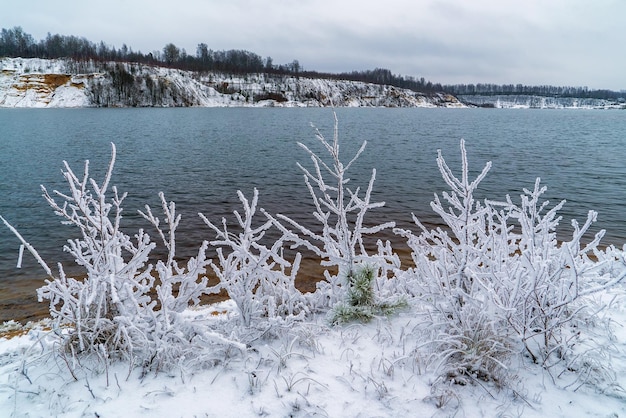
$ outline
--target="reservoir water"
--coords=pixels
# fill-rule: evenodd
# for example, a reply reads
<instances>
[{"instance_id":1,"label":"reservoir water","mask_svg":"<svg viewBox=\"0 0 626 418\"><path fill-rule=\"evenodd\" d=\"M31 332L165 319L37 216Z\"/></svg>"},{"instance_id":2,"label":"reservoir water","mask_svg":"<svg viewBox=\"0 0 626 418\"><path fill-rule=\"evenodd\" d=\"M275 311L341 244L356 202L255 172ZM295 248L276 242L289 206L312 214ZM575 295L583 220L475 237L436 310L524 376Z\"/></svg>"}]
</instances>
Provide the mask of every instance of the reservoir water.
<instances>
[{"instance_id":1,"label":"reservoir water","mask_svg":"<svg viewBox=\"0 0 626 418\"><path fill-rule=\"evenodd\" d=\"M255 187L260 191L259 204L271 213L282 213L312 225L311 200L296 162L311 168L309 156L296 144L301 141L315 151L322 151L311 122L330 140L333 134L333 115L331 109L271 108L191 108L183 109L0 109L0 214L14 225L52 267L60 260L71 271L72 260L62 250L63 243L77 233L71 227L62 225L41 196L40 184L50 189L66 190L61 172L63 159L81 176L85 159L90 160L90 173L100 181L109 163L112 141L117 146L117 158L112 183L128 195L124 205L123 226L129 231L151 227L136 212L147 204L159 210L158 191L163 191L168 200L173 200L183 217L178 232L179 256L192 257L202 240L215 238L197 216L199 211L215 222L240 208L237 189L250 197ZM427 225L439 223L429 206L434 194L446 190L436 165L437 149L441 149L449 165L460 175L459 139L465 138L471 172L477 174L488 160L494 165L479 189L479 197L501 200L509 193L515 201L524 188L532 189L536 176L549 188L545 196L553 205L565 198L567 202L562 211L562 237L566 238L572 217L583 223L590 209L600 212L593 230L606 229L604 244L624 245L626 235L626 112L616 111L580 110L404 109L341 108L337 111L341 151L347 162L365 139L369 145L350 171L351 185L366 188L373 167L377 170L373 200L387 202L384 208L369 213L371 222L394 220L401 227L412 228L411 212ZM25 255L22 269L16 269L19 241L2 225L0 229L0 321L11 319L26 320L44 314L48 306L36 302L35 288L42 286L45 275L30 255Z\"/></svg>"}]
</instances>

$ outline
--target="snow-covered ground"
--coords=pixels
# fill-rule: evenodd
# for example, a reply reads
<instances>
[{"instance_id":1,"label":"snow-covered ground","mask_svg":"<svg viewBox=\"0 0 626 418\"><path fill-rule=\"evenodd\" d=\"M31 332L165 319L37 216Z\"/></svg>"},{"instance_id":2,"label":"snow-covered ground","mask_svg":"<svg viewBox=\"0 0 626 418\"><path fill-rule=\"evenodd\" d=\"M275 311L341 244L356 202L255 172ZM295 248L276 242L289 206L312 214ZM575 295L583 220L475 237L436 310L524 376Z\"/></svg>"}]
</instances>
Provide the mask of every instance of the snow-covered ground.
<instances>
[{"instance_id":1,"label":"snow-covered ground","mask_svg":"<svg viewBox=\"0 0 626 418\"><path fill-rule=\"evenodd\" d=\"M180 360L181 367L175 371L143 374L139 368L129 370L127 363L118 363L97 371L87 371L88 365L73 378L63 360L49 354L53 339L41 324L34 326L23 335L0 339L0 416L5 417L280 417L429 417L433 416L482 417L504 416L543 417L617 417L626 415L626 397L624 391L615 387L602 393L594 385L565 387L571 382L566 376L554 377L521 357L516 382L509 388L499 389L488 383L477 381L464 386L453 384L433 390L436 377L425 368L424 360L415 354L414 348L420 343L414 330L420 319L408 310L389 318L379 318L367 325L357 323L332 327L322 318L294 326L277 339L261 339L249 346L245 353L234 352L214 367L203 370L185 369L185 359ZM626 301L621 287L612 292L616 298L608 314L613 320L616 339L605 343L613 348L613 370L620 385L626 386ZM235 308L231 301L187 312L197 323L210 326L234 320Z\"/></svg>"}]
</instances>

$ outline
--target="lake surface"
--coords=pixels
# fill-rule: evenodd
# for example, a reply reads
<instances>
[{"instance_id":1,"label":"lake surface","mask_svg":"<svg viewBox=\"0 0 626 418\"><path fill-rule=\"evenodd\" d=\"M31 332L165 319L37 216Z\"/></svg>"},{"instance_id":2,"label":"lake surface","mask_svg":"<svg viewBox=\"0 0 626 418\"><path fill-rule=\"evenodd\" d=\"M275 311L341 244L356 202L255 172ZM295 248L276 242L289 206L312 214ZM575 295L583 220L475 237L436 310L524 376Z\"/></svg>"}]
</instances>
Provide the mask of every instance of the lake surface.
<instances>
[{"instance_id":1,"label":"lake surface","mask_svg":"<svg viewBox=\"0 0 626 418\"><path fill-rule=\"evenodd\" d=\"M178 232L179 256L192 256L202 240L214 237L198 218L198 211L217 223L224 216L232 218L232 210L241 208L236 193L239 189L251 198L254 187L259 188L261 206L272 213L280 212L310 224L311 200L296 162L311 167L309 156L296 144L301 141L314 150L321 150L311 123L332 140L334 119L331 109L233 108L194 108L186 109L0 109L0 214L12 223L53 267L59 259L69 268L73 262L61 250L66 239L76 235L71 227L63 226L41 197L40 185L65 192L61 170L66 159L78 175L83 173L84 160L90 159L90 171L99 181L105 173L114 141L118 152L112 183L122 192L129 192L124 207L124 226L130 231L151 227L135 213L147 203L158 213L158 192L163 190L168 200L174 200L183 217ZM626 112L586 110L398 109L337 108L341 151L348 161L364 139L369 145L351 170L352 186L366 188L373 167L377 170L373 200L385 200L387 207L370 212L371 221L395 220L399 226L412 227L411 211L425 224L439 223L429 206L434 194L446 189L436 166L437 149L441 149L449 165L460 175L459 139L465 138L471 172L477 174L488 160L494 164L480 190L480 196L498 200L510 193L515 201L524 188L532 189L536 176L549 188L545 197L554 204L565 198L563 233L569 233L570 218L584 222L590 209L600 212L594 230L607 229L603 243L621 245L626 241ZM34 318L48 307L36 303L35 289L42 285L45 275L29 254L24 256L23 269L15 269L20 242L5 228L0 227L0 320Z\"/></svg>"}]
</instances>

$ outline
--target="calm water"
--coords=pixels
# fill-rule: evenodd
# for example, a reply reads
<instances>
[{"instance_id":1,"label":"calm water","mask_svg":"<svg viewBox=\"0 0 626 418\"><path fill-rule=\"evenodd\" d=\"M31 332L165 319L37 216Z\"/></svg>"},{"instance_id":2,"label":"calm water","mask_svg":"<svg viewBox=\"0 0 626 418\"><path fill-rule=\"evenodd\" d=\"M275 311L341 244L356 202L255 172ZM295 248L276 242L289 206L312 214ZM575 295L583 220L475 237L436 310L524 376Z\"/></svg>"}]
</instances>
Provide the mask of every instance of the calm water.
<instances>
[{"instance_id":1,"label":"calm water","mask_svg":"<svg viewBox=\"0 0 626 418\"><path fill-rule=\"evenodd\" d=\"M71 266L71 262L61 249L64 241L75 233L70 227L61 226L41 197L40 183L51 189L65 190L61 173L63 159L81 174L85 158L90 160L91 173L101 179L110 157L110 142L116 143L118 156L113 181L120 191L128 191L124 220L127 229L150 228L135 212L146 204L159 209L158 191L164 191L168 200L174 200L183 218L178 232L180 256L190 256L202 240L214 238L198 219L197 211L216 221L239 208L236 192L239 188L250 197L255 186L260 190L260 205L273 213L282 212L303 221L310 219L310 199L296 162L311 165L306 153L295 144L300 141L319 151L311 124L315 124L327 138L332 139L333 117L330 109L47 109L43 110L1 109L0 114L0 214L11 221L52 266L58 259ZM369 141L365 152L353 167L352 183L366 188L372 166L377 169L374 199L387 201L387 207L370 214L374 220L394 219L400 226L410 227L412 211L425 223L437 223L428 205L434 193L445 189L434 160L440 148L452 169L460 170L459 139L465 138L472 172L477 173L488 160L494 164L481 189L482 196L501 200L507 193L517 197L524 188L532 188L537 176L548 186L547 198L553 202L568 199L562 214L565 232L572 216L583 223L590 208L599 211L598 229L608 230L603 243L623 245L626 238L626 111L554 110L426 109L338 109L342 152L347 160L364 140ZM44 275L31 256L25 256L22 270L15 269L19 243L6 228L0 228L0 320L29 318L46 306L36 306L34 289L42 285Z\"/></svg>"}]
</instances>

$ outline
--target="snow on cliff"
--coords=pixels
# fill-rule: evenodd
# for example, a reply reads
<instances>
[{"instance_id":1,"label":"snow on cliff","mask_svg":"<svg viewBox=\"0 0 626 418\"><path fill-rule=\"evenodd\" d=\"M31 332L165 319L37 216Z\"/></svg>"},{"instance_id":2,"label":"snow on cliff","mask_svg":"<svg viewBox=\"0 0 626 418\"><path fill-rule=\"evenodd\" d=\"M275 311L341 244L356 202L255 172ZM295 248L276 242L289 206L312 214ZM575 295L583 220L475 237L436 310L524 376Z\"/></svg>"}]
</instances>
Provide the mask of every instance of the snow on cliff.
<instances>
[{"instance_id":1,"label":"snow on cliff","mask_svg":"<svg viewBox=\"0 0 626 418\"><path fill-rule=\"evenodd\" d=\"M626 104L622 102L612 100L588 98L558 97L548 97L532 95L460 95L459 99L465 103L481 107L506 108L537 109L615 109L624 108Z\"/></svg>"},{"instance_id":2,"label":"snow on cliff","mask_svg":"<svg viewBox=\"0 0 626 418\"><path fill-rule=\"evenodd\" d=\"M0 60L0 107L65 107L190 106L214 107L245 106L276 106L293 107L297 106L412 107L466 107L453 96L444 94L428 95L394 87L359 82L261 74L236 75L217 73L198 73L133 63L104 63L38 59L4 58Z\"/></svg>"},{"instance_id":3,"label":"snow on cliff","mask_svg":"<svg viewBox=\"0 0 626 418\"><path fill-rule=\"evenodd\" d=\"M0 60L0 107L81 107L90 105L85 89L89 75L70 75L66 73L64 62L57 60L27 59L5 59Z\"/></svg>"}]
</instances>

